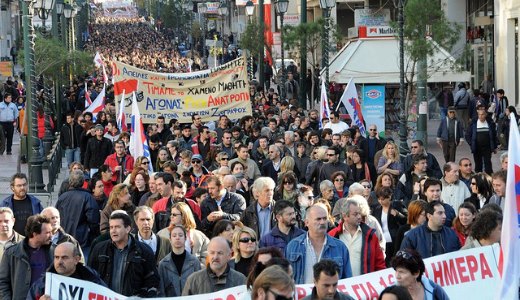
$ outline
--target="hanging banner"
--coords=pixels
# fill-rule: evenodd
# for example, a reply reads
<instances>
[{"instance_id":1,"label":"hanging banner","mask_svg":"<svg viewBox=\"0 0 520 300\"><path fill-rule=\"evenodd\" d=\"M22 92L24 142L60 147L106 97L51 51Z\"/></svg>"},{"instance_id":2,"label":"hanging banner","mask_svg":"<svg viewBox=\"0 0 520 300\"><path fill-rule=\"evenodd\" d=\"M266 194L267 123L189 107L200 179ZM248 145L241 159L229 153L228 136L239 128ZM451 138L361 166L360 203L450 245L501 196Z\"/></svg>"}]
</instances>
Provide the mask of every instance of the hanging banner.
<instances>
[{"instance_id":1,"label":"hanging banner","mask_svg":"<svg viewBox=\"0 0 520 300\"><path fill-rule=\"evenodd\" d=\"M373 85L363 85L362 88L362 110L365 122L368 127L371 124L375 124L381 137L385 137L385 86L383 85L371 86Z\"/></svg>"},{"instance_id":2,"label":"hanging banner","mask_svg":"<svg viewBox=\"0 0 520 300\"><path fill-rule=\"evenodd\" d=\"M143 123L155 123L158 116L162 115L167 119L176 119L183 123L192 123L191 116L197 113L205 122L218 120L220 115L225 115L234 120L239 119L252 113L251 103L245 58L240 58L217 67L201 71L189 73L160 73L143 70L120 62L113 62L114 96L121 95L124 89L125 95L129 95L136 90L137 100ZM130 120L132 97L128 96L124 100L127 119Z\"/></svg>"},{"instance_id":3,"label":"hanging banner","mask_svg":"<svg viewBox=\"0 0 520 300\"><path fill-rule=\"evenodd\" d=\"M495 245L458 251L429 258L424 260L426 270L425 275L442 287L451 299L492 299L496 287L500 281L497 258L500 251L498 244ZM104 299L117 299L122 300L127 298L108 289L87 281L79 280L51 273L46 273L46 284L45 293L53 299L75 299L79 300ZM339 280L337 290L351 296L355 299L377 299L380 292L388 286L396 284L395 273L393 269L389 268L384 270L355 277ZM204 300L230 299L242 299L241 294L247 292L244 285L212 293L203 295ZM313 284L296 285L296 299L301 299L311 294ZM164 299L176 299L191 300L202 299L201 295L173 298L160 298Z\"/></svg>"}]
</instances>

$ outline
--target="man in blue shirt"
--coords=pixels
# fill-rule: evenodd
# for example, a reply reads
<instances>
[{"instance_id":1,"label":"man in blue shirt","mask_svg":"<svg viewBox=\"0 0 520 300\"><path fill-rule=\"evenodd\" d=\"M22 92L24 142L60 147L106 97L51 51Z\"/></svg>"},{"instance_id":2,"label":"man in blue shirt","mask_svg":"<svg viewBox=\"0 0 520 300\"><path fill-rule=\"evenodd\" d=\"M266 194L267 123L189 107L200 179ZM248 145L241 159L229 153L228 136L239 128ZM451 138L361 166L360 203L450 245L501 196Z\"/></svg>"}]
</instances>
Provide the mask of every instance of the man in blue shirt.
<instances>
[{"instance_id":1,"label":"man in blue shirt","mask_svg":"<svg viewBox=\"0 0 520 300\"><path fill-rule=\"evenodd\" d=\"M0 154L1 156L6 149L7 155L12 155L12 146L14 130L15 124L19 114L16 105L12 101L12 94L6 93L4 97L4 102L0 102L0 121L1 129L5 136L6 141L1 143L0 148Z\"/></svg>"},{"instance_id":2,"label":"man in blue shirt","mask_svg":"<svg viewBox=\"0 0 520 300\"><path fill-rule=\"evenodd\" d=\"M313 265L323 259L330 259L338 263L339 267L339 275L340 279L348 278L352 276L349 254L348 250L344 243L337 239L327 235L327 213L325 209L319 206L315 205L308 209L305 220L305 224L308 228L308 233L299 236L288 243L285 253L286 258L288 259L293 269L293 275L296 284L313 283L314 279L313 274Z\"/></svg>"}]
</instances>

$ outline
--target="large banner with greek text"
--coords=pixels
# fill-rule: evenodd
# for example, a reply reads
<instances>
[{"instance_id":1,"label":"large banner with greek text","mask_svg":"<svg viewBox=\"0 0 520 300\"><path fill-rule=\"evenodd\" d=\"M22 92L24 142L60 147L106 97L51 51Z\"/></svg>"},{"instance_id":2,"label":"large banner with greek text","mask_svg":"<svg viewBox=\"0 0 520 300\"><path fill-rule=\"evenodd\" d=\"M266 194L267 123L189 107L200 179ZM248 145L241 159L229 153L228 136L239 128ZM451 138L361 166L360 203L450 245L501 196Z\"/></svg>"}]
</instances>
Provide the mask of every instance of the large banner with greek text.
<instances>
[{"instance_id":1,"label":"large banner with greek text","mask_svg":"<svg viewBox=\"0 0 520 300\"><path fill-rule=\"evenodd\" d=\"M492 299L496 288L500 280L500 276L497 269L499 248L497 243L496 245L454 252L430 258L425 260L426 276L442 286L451 299ZM50 295L52 299L71 299L84 300L99 299L128 299L108 289L89 282L70 278L47 272L46 279L46 294ZM396 283L394 270L389 268L381 271L346 279L340 280L337 289L341 292L348 294L356 299L377 299L380 292L386 287ZM204 300L232 300L241 298L240 294L247 292L245 285L213 293L204 295ZM296 291L297 295L296 299L301 299L311 293L313 285L298 285ZM183 300L192 300L201 299L201 295L182 297ZM176 298L161 298L165 299L178 299Z\"/></svg>"},{"instance_id":2,"label":"large banner with greek text","mask_svg":"<svg viewBox=\"0 0 520 300\"><path fill-rule=\"evenodd\" d=\"M218 120L220 115L226 115L233 120L252 114L245 58L240 58L217 67L206 70L188 73L160 73L143 70L117 61L113 63L114 95L118 106L124 93L125 97L125 112L130 120L132 96L132 92L137 91L137 100L143 123L155 123L158 116L163 115L167 120L176 119L183 123L191 123L191 116L196 112L205 122Z\"/></svg>"}]
</instances>

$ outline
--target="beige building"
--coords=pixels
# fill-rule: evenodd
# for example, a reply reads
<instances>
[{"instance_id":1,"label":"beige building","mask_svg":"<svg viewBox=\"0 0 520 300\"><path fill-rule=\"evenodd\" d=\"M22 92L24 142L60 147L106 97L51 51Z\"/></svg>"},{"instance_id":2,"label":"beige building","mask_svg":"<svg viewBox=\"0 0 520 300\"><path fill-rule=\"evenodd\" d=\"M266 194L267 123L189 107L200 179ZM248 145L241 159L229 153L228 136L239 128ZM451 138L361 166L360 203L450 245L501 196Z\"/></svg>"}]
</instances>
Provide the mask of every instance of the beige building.
<instances>
[{"instance_id":1,"label":"beige building","mask_svg":"<svg viewBox=\"0 0 520 300\"><path fill-rule=\"evenodd\" d=\"M519 27L520 11L520 1L514 0L499 0L495 2L494 28L495 26L495 49L496 53L495 58L496 87L504 89L506 96L508 96L510 104L515 106L519 104L520 88L520 65L519 61L520 55L519 41L520 37Z\"/></svg>"}]
</instances>

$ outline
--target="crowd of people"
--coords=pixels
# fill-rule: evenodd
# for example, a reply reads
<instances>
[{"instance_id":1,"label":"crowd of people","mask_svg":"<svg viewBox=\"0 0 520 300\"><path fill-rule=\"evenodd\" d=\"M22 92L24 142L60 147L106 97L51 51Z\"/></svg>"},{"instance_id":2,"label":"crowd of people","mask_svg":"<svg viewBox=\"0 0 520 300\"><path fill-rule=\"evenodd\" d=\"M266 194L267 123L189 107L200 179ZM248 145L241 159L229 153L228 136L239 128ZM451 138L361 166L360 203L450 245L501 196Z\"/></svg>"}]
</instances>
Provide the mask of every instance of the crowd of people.
<instances>
[{"instance_id":1,"label":"crowd of people","mask_svg":"<svg viewBox=\"0 0 520 300\"><path fill-rule=\"evenodd\" d=\"M60 131L60 144L64 150L70 174L60 188L59 197L54 206L44 208L38 198L27 193L27 176L22 173L13 174L10 185L13 193L0 203L0 297L8 299L49 299L44 293L45 271L97 283L125 296L166 297L204 294L242 285L249 289L243 299L294 299L296 284L315 284L307 299L353 299L335 290L338 280L394 267L398 284L381 292L381 299L392 294L401 299L449 299L440 285L423 276L425 269L423 259L460 250L499 243L506 184L507 154L501 156L502 166L495 173L482 153L485 142L492 142L491 121L488 106L479 105L475 107L476 119L465 131L474 154L473 160L464 156L456 162L454 156L445 155L446 162L441 166L436 157L426 151L421 140L411 141L411 154L402 157L394 140L382 138L376 125L370 123L365 137L357 126L342 121L338 112L332 112L330 119L320 120L318 110L305 111L279 96L277 92L252 86L250 91L254 114L233 121L223 114L216 122L204 122L202 116L193 113L191 123L185 124L160 116L145 129L150 156L133 157L129 150L130 133L121 131L115 120L113 85L106 86L106 109L96 115L83 113L86 94L93 98L102 91L101 74L79 78L67 93L64 123ZM114 58L145 69L173 72L187 71L189 60L179 56L175 48L141 19L116 20L99 18L93 26L90 49L100 51L105 58ZM439 141L443 148L463 137L450 116L456 109L448 105L446 123L441 122ZM3 108L0 104L0 122L3 126Z\"/></svg>"}]
</instances>

